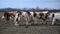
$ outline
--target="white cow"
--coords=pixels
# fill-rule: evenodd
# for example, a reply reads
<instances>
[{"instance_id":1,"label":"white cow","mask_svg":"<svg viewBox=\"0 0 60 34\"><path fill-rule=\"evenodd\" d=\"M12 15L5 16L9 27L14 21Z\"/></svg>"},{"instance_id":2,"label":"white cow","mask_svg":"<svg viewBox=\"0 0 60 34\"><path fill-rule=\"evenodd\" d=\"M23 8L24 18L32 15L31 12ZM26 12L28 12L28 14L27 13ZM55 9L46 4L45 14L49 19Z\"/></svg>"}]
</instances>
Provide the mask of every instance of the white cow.
<instances>
[{"instance_id":1,"label":"white cow","mask_svg":"<svg viewBox=\"0 0 60 34\"><path fill-rule=\"evenodd\" d=\"M55 13L50 13L49 18L52 18L52 26L53 25L56 23L53 23L57 20L55 19L60 20L60 13ZM54 18L53 19L52 16L54 14Z\"/></svg>"},{"instance_id":2,"label":"white cow","mask_svg":"<svg viewBox=\"0 0 60 34\"><path fill-rule=\"evenodd\" d=\"M60 13L54 13L55 15L52 21L52 25L56 24L54 22L57 20L55 19L60 20Z\"/></svg>"}]
</instances>

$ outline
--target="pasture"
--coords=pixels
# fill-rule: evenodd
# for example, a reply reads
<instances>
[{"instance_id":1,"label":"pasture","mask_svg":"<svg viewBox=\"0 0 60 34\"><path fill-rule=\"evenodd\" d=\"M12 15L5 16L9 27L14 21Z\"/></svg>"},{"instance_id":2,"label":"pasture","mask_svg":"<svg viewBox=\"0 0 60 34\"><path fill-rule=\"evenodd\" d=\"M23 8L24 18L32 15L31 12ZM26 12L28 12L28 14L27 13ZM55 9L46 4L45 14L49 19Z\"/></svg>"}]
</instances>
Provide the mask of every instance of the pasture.
<instances>
[{"instance_id":1,"label":"pasture","mask_svg":"<svg viewBox=\"0 0 60 34\"><path fill-rule=\"evenodd\" d=\"M41 20L37 20L37 23L33 23L37 25L29 25L28 29L27 27L26 29L25 27L24 23L25 24L24 20L21 20L20 22L20 26L16 26L18 27L14 26L13 22L9 21L9 23L8 21L6 25L2 19L1 21L1 16L2 16L4 12L0 12L0 34L60 34L60 21L59 23L57 22L56 21L56 25L51 25L51 23L52 19L48 20L50 19L46 20L47 22L47 24L44 22L42 25Z\"/></svg>"}]
</instances>

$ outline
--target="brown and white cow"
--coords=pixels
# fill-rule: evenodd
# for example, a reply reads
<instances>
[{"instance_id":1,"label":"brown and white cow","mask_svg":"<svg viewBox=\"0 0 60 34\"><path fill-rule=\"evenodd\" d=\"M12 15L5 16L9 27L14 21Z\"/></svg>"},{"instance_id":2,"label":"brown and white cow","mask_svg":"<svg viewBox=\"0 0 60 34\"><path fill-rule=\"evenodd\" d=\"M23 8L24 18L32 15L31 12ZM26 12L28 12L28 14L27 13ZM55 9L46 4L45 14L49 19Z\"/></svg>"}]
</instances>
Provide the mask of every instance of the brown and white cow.
<instances>
[{"instance_id":1,"label":"brown and white cow","mask_svg":"<svg viewBox=\"0 0 60 34\"><path fill-rule=\"evenodd\" d=\"M2 15L2 19L5 19L5 22L11 20L13 20L14 24L14 25L18 25L17 19L18 17L18 13L16 12L5 12L3 16Z\"/></svg>"},{"instance_id":2,"label":"brown and white cow","mask_svg":"<svg viewBox=\"0 0 60 34\"><path fill-rule=\"evenodd\" d=\"M38 15L40 15L40 19L44 20L43 21L43 22L47 22L45 21L49 18L47 17L51 14L48 12L42 12Z\"/></svg>"},{"instance_id":3,"label":"brown and white cow","mask_svg":"<svg viewBox=\"0 0 60 34\"><path fill-rule=\"evenodd\" d=\"M19 11L20 12L16 12L18 13L18 17L17 21L20 21L22 17L23 12Z\"/></svg>"},{"instance_id":4,"label":"brown and white cow","mask_svg":"<svg viewBox=\"0 0 60 34\"><path fill-rule=\"evenodd\" d=\"M26 21L25 25L26 24L27 27L29 25L27 24L33 20L33 14L32 16L33 12L23 12L25 13L24 16L25 14L24 19Z\"/></svg>"},{"instance_id":5,"label":"brown and white cow","mask_svg":"<svg viewBox=\"0 0 60 34\"><path fill-rule=\"evenodd\" d=\"M2 19L3 17L7 20L11 19L9 18L16 15L12 12L4 12L4 16L3 14Z\"/></svg>"},{"instance_id":6,"label":"brown and white cow","mask_svg":"<svg viewBox=\"0 0 60 34\"><path fill-rule=\"evenodd\" d=\"M47 11L45 12L33 12L34 22L35 23L37 23L37 20L40 19L42 20L42 22L46 20L48 17L50 13Z\"/></svg>"}]
</instances>

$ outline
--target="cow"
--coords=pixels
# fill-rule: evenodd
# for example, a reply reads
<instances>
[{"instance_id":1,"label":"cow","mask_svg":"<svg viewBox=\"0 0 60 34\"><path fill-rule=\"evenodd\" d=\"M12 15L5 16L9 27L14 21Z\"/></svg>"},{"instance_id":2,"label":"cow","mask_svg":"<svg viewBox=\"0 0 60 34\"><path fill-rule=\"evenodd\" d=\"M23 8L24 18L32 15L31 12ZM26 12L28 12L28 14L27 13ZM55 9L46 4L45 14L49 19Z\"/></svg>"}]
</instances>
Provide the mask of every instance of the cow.
<instances>
[{"instance_id":1,"label":"cow","mask_svg":"<svg viewBox=\"0 0 60 34\"><path fill-rule=\"evenodd\" d=\"M40 19L41 19L42 22L46 20L50 13L48 11L46 12L35 12L34 10L33 15L33 23L31 24L37 23L37 20Z\"/></svg>"},{"instance_id":2,"label":"cow","mask_svg":"<svg viewBox=\"0 0 60 34\"><path fill-rule=\"evenodd\" d=\"M3 20L5 18L8 22L12 16L16 16L12 13L14 12L4 12L4 15L2 17Z\"/></svg>"},{"instance_id":3,"label":"cow","mask_svg":"<svg viewBox=\"0 0 60 34\"><path fill-rule=\"evenodd\" d=\"M18 25L17 19L18 17L18 13L16 12L5 12L3 16L2 15L2 19L5 19L5 24L6 22L6 21L13 20L14 24L14 25Z\"/></svg>"},{"instance_id":4,"label":"cow","mask_svg":"<svg viewBox=\"0 0 60 34\"><path fill-rule=\"evenodd\" d=\"M33 23L31 24L37 23L38 18L40 17L39 14L41 12L35 12L34 10L33 15Z\"/></svg>"},{"instance_id":5,"label":"cow","mask_svg":"<svg viewBox=\"0 0 60 34\"><path fill-rule=\"evenodd\" d=\"M37 19L40 19L42 21L42 24L43 24L43 22L46 22L46 20L50 14L47 10L46 12L34 12L34 19L37 24ZM36 19L36 18L38 18Z\"/></svg>"},{"instance_id":6,"label":"cow","mask_svg":"<svg viewBox=\"0 0 60 34\"><path fill-rule=\"evenodd\" d=\"M23 12L19 11L16 13L18 13L18 17L17 21L20 21L22 17Z\"/></svg>"},{"instance_id":7,"label":"cow","mask_svg":"<svg viewBox=\"0 0 60 34\"><path fill-rule=\"evenodd\" d=\"M26 24L27 27L28 25L28 23L33 21L33 12L30 12L26 11L28 12L24 12L18 11L20 12L16 12L18 13L18 17L17 21L20 21L22 19L26 21L25 25Z\"/></svg>"},{"instance_id":8,"label":"cow","mask_svg":"<svg viewBox=\"0 0 60 34\"><path fill-rule=\"evenodd\" d=\"M51 19L52 19L52 25L55 25L55 22L58 21L59 23L60 17L60 13L56 13L52 12L53 13L50 13L48 17Z\"/></svg>"},{"instance_id":9,"label":"cow","mask_svg":"<svg viewBox=\"0 0 60 34\"><path fill-rule=\"evenodd\" d=\"M26 21L25 25L26 23L26 27L28 27L28 23L32 21L33 19L33 12L25 12L24 20Z\"/></svg>"},{"instance_id":10,"label":"cow","mask_svg":"<svg viewBox=\"0 0 60 34\"><path fill-rule=\"evenodd\" d=\"M55 22L60 20L60 13L51 13L49 17L50 18L52 18L52 25L55 25Z\"/></svg>"}]
</instances>

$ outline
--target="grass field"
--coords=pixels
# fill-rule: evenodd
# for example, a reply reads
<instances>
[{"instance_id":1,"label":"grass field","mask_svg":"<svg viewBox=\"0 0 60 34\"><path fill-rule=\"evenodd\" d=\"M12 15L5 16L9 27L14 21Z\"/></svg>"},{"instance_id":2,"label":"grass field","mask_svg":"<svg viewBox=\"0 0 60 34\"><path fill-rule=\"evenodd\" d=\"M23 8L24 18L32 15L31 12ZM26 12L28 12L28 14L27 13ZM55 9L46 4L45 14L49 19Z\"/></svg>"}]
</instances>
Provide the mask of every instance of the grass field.
<instances>
[{"instance_id":1,"label":"grass field","mask_svg":"<svg viewBox=\"0 0 60 34\"><path fill-rule=\"evenodd\" d=\"M0 34L60 34L60 25L56 25L52 26L51 23L52 22L46 22L49 24L41 24L39 20L37 20L39 21L36 23L40 25L31 25L27 28L25 28L25 26L23 24L17 27L14 26L13 22L9 22L6 24L3 23L5 22L1 20L1 16L3 15L3 12L0 12ZM21 21L20 23L22 23Z\"/></svg>"}]
</instances>

